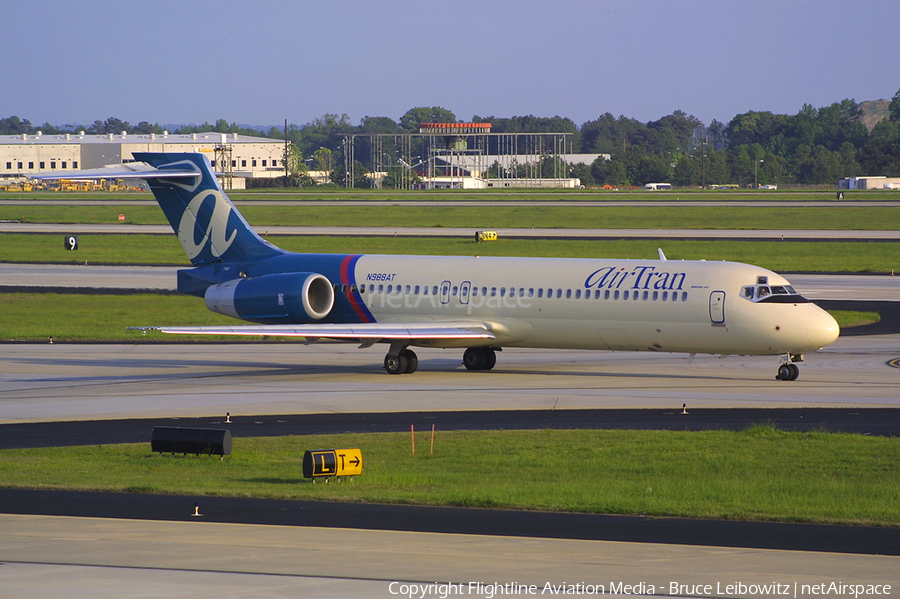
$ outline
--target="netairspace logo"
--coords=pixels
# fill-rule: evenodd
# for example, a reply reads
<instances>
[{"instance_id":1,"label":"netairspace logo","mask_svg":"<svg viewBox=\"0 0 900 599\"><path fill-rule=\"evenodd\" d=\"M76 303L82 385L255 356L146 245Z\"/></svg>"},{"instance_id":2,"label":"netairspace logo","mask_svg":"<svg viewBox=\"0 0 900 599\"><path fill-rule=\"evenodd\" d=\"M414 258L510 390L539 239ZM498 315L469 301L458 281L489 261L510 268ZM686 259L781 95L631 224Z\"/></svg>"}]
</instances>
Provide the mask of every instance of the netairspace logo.
<instances>
[{"instance_id":1,"label":"netairspace logo","mask_svg":"<svg viewBox=\"0 0 900 599\"><path fill-rule=\"evenodd\" d=\"M492 599L496 597L537 595L554 596L640 595L710 597L735 596L748 596L771 597L786 596L794 599L824 597L868 597L887 596L891 594L892 586L883 584L849 584L837 581L814 584L794 582L787 583L777 582L754 584L735 582L708 584L687 584L678 582L656 585L641 581L634 584L628 584L620 581L607 584L571 583L564 582L556 584L548 582L543 585L529 585L516 582L502 583L411 583L391 582L388 588L390 595L412 599L423 599L430 598L445 599L456 596L468 596Z\"/></svg>"}]
</instances>

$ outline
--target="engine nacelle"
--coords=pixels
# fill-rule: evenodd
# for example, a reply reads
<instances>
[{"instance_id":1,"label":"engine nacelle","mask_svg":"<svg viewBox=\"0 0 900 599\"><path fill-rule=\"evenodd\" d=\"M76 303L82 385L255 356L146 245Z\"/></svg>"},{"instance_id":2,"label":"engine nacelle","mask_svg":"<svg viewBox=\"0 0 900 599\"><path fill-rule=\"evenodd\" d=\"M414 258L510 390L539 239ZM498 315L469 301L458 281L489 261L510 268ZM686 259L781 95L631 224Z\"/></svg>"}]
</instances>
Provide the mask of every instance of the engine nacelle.
<instances>
[{"instance_id":1,"label":"engine nacelle","mask_svg":"<svg viewBox=\"0 0 900 599\"><path fill-rule=\"evenodd\" d=\"M300 324L320 320L329 314L334 304L334 291L329 279L318 273L301 272L264 275L259 277L236 279L209 287L205 293L205 302L210 311L245 320L269 324Z\"/></svg>"}]
</instances>

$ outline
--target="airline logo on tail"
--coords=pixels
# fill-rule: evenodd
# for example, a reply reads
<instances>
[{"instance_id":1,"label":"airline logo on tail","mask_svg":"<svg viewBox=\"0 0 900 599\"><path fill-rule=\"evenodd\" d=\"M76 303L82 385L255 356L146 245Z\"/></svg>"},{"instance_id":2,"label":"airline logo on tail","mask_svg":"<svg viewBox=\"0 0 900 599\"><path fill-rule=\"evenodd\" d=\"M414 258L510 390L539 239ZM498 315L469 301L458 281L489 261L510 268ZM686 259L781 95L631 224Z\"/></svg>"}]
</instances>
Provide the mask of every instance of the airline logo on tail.
<instances>
[{"instance_id":1,"label":"airline logo on tail","mask_svg":"<svg viewBox=\"0 0 900 599\"><path fill-rule=\"evenodd\" d=\"M178 227L177 236L188 256L192 261L203 252L207 245L210 244L210 252L214 258L219 258L227 251L237 236L237 228L232 229L230 237L227 233L227 226L232 207L221 192L217 190L205 189L193 197L184 211ZM197 221L200 214L209 214L208 220L205 232L199 243L195 243L195 235L198 225L202 229L203 225ZM212 210L203 210L203 204L209 198L213 198L213 205Z\"/></svg>"}]
</instances>

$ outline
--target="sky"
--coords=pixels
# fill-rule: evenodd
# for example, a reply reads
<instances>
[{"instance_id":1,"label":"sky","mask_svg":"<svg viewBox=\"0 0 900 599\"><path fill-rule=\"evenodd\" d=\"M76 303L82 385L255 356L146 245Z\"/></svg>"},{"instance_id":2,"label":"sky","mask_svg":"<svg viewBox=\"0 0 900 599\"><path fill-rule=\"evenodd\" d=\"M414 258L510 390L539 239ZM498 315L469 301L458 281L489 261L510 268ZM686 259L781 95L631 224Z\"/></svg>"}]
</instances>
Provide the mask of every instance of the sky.
<instances>
[{"instance_id":1,"label":"sky","mask_svg":"<svg viewBox=\"0 0 900 599\"><path fill-rule=\"evenodd\" d=\"M454 0L439 2L423 0L360 0L235 2L231 0L69 1L28 0L3 7L4 32L0 39L0 117L17 116L36 124L87 124L113 117L132 123L197 124L219 120L251 125L306 124L326 114L347 114L354 125L364 117L386 116L396 121L412 107L441 106L458 117L567 116L579 126L608 112L647 122L680 110L709 124L714 118L724 123L749 110L795 115L805 103L819 108L850 97L858 102L890 98L900 90L900 37L896 32L900 3L896 0Z\"/></svg>"}]
</instances>

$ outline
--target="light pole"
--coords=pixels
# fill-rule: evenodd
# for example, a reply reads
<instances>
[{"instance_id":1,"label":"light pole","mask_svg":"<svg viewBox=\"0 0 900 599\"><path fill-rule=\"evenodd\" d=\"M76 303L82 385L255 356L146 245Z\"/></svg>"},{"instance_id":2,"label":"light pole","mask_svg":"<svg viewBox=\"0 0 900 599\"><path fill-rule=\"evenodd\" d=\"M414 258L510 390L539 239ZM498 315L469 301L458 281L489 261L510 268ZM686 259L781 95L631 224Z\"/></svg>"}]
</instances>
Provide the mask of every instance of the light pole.
<instances>
[{"instance_id":1,"label":"light pole","mask_svg":"<svg viewBox=\"0 0 900 599\"><path fill-rule=\"evenodd\" d=\"M754 188L758 190L759 189L758 182L758 165L764 162L764 160L757 160L759 161L755 161L755 186Z\"/></svg>"}]
</instances>

